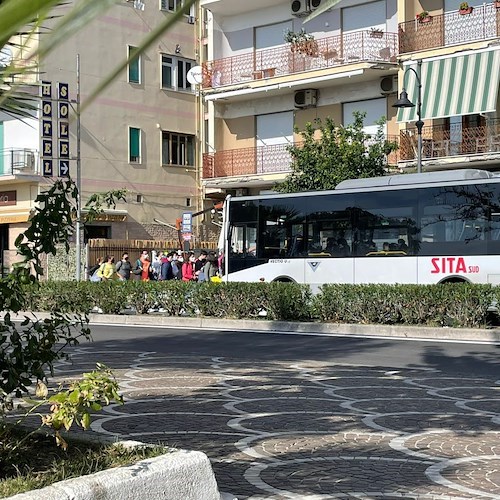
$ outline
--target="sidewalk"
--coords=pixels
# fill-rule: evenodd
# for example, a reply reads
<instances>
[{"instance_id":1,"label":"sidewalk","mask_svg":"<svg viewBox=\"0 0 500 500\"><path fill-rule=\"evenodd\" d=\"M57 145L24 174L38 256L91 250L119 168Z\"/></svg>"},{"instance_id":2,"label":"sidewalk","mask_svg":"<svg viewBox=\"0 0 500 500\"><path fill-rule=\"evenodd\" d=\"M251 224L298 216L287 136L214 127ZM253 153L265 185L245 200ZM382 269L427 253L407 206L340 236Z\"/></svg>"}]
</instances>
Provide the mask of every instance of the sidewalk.
<instances>
[{"instance_id":1,"label":"sidewalk","mask_svg":"<svg viewBox=\"0 0 500 500\"><path fill-rule=\"evenodd\" d=\"M125 315L89 314L90 324L101 324L135 326L151 326L181 328L198 328L214 330L240 330L258 332L279 332L283 333L337 335L369 337L386 337L398 339L439 340L500 343L500 328L482 329L476 329L460 328L388 325L335 324L331 323L291 322L260 320L240 320L205 317L171 317L158 314L142 315ZM48 313L35 313L38 318L49 317ZM23 318L24 314L19 314L17 318Z\"/></svg>"}]
</instances>

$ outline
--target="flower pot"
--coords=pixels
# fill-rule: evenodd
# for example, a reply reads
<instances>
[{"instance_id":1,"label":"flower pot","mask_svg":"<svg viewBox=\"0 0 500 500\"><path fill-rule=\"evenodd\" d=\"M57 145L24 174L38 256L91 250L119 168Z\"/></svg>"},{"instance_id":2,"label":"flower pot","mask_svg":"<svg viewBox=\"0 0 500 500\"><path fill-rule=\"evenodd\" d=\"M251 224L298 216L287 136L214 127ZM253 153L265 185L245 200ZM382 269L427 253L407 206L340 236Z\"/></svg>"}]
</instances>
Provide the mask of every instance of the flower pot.
<instances>
[{"instance_id":1,"label":"flower pot","mask_svg":"<svg viewBox=\"0 0 500 500\"><path fill-rule=\"evenodd\" d=\"M419 17L419 23L426 24L424 23L428 23L432 21L432 16L427 16L425 17L420 19Z\"/></svg>"},{"instance_id":2,"label":"flower pot","mask_svg":"<svg viewBox=\"0 0 500 500\"><path fill-rule=\"evenodd\" d=\"M370 33L370 37L373 38L382 38L384 33L381 31L373 31L371 32Z\"/></svg>"},{"instance_id":3,"label":"flower pot","mask_svg":"<svg viewBox=\"0 0 500 500\"><path fill-rule=\"evenodd\" d=\"M498 0L494 2L494 5L496 9L499 9L500 7L500 0Z\"/></svg>"},{"instance_id":4,"label":"flower pot","mask_svg":"<svg viewBox=\"0 0 500 500\"><path fill-rule=\"evenodd\" d=\"M473 7L469 7L466 9L459 9L459 14L462 15L467 15L472 13L473 9Z\"/></svg>"}]
</instances>

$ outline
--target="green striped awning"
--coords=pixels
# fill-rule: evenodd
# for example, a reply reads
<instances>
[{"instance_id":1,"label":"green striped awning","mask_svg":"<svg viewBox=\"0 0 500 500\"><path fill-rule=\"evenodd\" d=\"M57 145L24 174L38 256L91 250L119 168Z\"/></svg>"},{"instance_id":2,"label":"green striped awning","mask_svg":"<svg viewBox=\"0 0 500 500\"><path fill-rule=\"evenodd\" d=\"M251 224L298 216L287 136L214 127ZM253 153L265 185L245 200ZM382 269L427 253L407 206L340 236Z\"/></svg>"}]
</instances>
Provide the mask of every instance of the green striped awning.
<instances>
[{"instance_id":1,"label":"green striped awning","mask_svg":"<svg viewBox=\"0 0 500 500\"><path fill-rule=\"evenodd\" d=\"M422 119L429 118L439 118L496 111L496 107L500 73L500 50L490 50L473 54L463 55L426 61L422 62L421 73L422 93L421 97L422 107ZM406 68L403 86L408 91L408 98L417 105L418 95L417 79L414 72ZM397 118L398 122L417 121L416 108L399 108ZM418 72L417 63L413 63L409 66Z\"/></svg>"}]
</instances>

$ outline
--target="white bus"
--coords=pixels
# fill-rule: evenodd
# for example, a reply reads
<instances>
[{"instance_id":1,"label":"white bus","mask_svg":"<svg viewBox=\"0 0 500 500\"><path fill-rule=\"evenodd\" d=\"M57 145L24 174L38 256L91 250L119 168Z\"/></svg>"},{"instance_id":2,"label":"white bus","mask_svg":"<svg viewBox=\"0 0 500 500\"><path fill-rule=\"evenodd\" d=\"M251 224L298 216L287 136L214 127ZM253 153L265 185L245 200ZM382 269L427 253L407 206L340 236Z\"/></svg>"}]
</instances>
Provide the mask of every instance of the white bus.
<instances>
[{"instance_id":1,"label":"white bus","mask_svg":"<svg viewBox=\"0 0 500 500\"><path fill-rule=\"evenodd\" d=\"M401 283L430 284L450 282L500 283L500 174L479 170L468 169L428 173L400 175L344 181L335 190L289 194L271 194L241 197L228 197L224 205L223 225L225 281L275 281L305 283L313 286L328 283Z\"/></svg>"}]
</instances>

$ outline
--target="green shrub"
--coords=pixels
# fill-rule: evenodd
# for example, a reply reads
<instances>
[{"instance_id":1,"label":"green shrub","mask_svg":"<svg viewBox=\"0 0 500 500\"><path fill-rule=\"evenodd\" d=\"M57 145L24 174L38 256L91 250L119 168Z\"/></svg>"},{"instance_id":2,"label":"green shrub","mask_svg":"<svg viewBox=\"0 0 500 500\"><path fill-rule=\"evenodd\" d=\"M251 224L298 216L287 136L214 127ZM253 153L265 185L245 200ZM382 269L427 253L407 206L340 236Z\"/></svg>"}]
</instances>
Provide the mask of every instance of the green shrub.
<instances>
[{"instance_id":1,"label":"green shrub","mask_svg":"<svg viewBox=\"0 0 500 500\"><path fill-rule=\"evenodd\" d=\"M324 322L391 325L395 324L461 327L480 327L486 324L487 310L494 300L500 302L500 288L494 288L489 285L452 284L440 285L361 285L335 284L322 286L319 293L313 297L309 286L292 283L188 283L180 281L156 282L63 282L57 281L26 287L29 309L36 311L86 312L97 306L105 313L118 314L126 307L134 307L138 314L144 314L153 308L161 309L163 313L172 316L200 316L221 318L278 320L283 321L303 321L318 320Z\"/></svg>"}]
</instances>

